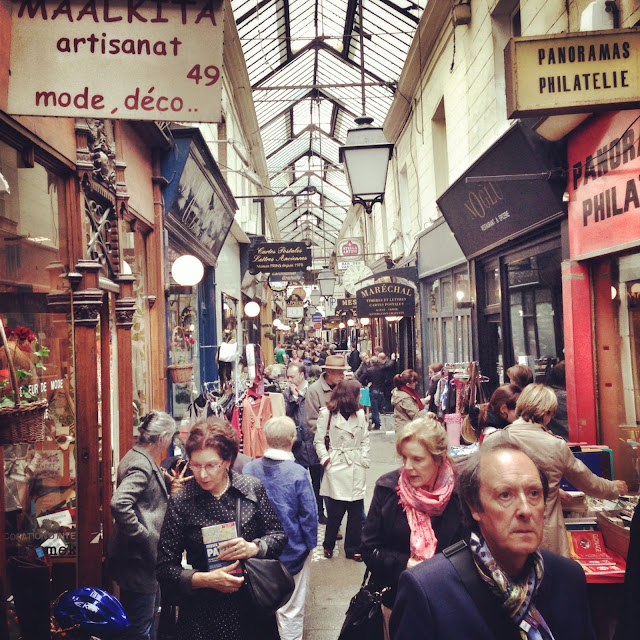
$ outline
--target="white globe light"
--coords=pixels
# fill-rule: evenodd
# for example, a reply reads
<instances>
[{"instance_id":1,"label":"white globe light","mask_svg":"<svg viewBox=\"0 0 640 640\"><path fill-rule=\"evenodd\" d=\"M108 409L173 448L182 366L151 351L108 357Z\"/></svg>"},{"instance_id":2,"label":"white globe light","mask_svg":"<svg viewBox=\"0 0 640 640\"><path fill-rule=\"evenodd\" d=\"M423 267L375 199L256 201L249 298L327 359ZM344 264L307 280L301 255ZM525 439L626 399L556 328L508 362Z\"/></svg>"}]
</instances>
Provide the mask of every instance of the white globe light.
<instances>
[{"instance_id":1,"label":"white globe light","mask_svg":"<svg viewBox=\"0 0 640 640\"><path fill-rule=\"evenodd\" d=\"M362 318L361 317L360 322L362 326L366 326L370 324L370 319L368 318Z\"/></svg>"},{"instance_id":2,"label":"white globe light","mask_svg":"<svg viewBox=\"0 0 640 640\"><path fill-rule=\"evenodd\" d=\"M339 324L339 328L342 329L346 328L344 327L346 326L344 322L340 322Z\"/></svg>"},{"instance_id":3,"label":"white globe light","mask_svg":"<svg viewBox=\"0 0 640 640\"><path fill-rule=\"evenodd\" d=\"M250 301L246 303L244 309L245 315L249 317L255 317L259 315L261 310L260 305L254 301Z\"/></svg>"},{"instance_id":4,"label":"white globe light","mask_svg":"<svg viewBox=\"0 0 640 640\"><path fill-rule=\"evenodd\" d=\"M351 318L347 320L347 324L350 328L351 327L355 326L355 320Z\"/></svg>"},{"instance_id":5,"label":"white globe light","mask_svg":"<svg viewBox=\"0 0 640 640\"><path fill-rule=\"evenodd\" d=\"M176 283L183 286L192 286L197 284L202 280L204 273L204 267L202 263L196 256L190 255L183 255L176 259L173 264L171 270L171 274Z\"/></svg>"}]
</instances>

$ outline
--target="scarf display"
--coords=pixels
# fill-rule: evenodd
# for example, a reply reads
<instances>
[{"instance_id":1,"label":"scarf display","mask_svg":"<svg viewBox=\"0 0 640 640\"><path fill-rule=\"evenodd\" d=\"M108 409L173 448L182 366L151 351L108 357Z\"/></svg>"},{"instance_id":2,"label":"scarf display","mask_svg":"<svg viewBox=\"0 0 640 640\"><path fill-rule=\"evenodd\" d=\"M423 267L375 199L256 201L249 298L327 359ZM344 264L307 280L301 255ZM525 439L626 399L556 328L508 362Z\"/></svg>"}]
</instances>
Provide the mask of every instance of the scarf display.
<instances>
[{"instance_id":1,"label":"scarf display","mask_svg":"<svg viewBox=\"0 0 640 640\"><path fill-rule=\"evenodd\" d=\"M417 403L420 411L424 409L424 405L421 399L417 393L412 389L406 386L399 386L398 390L406 393L412 397Z\"/></svg>"},{"instance_id":2,"label":"scarf display","mask_svg":"<svg viewBox=\"0 0 640 640\"><path fill-rule=\"evenodd\" d=\"M528 563L529 570L527 576L519 582L515 583L503 572L493 557L484 539L474 531L471 535L469 544L478 572L493 594L499 598L501 605L510 618L519 628L521 640L554 640L553 635L542 615L537 609L533 601L544 576L544 562L541 553L537 551L530 555Z\"/></svg>"},{"instance_id":3,"label":"scarf display","mask_svg":"<svg viewBox=\"0 0 640 640\"><path fill-rule=\"evenodd\" d=\"M400 473L397 489L401 504L406 514L411 533L410 538L410 553L412 559L423 560L434 557L437 545L437 540L431 522L431 518L442 514L450 499L454 486L454 473L450 462L446 458L441 465L432 491L422 488L413 487L410 483L404 470Z\"/></svg>"}]
</instances>

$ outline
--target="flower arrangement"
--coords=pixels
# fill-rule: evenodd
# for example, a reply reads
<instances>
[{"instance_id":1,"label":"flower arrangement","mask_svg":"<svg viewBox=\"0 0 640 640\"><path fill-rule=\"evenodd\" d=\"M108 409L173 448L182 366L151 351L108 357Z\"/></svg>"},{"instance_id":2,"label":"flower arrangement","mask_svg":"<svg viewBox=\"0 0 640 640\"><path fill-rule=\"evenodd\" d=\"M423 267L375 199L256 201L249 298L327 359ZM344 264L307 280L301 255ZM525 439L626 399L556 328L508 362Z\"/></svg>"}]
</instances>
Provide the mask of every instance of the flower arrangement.
<instances>
[{"instance_id":1,"label":"flower arrangement","mask_svg":"<svg viewBox=\"0 0 640 640\"><path fill-rule=\"evenodd\" d=\"M191 336L186 333L182 327L178 326L173 330L170 344L170 348L172 353L172 364L179 365L189 364L192 362L193 352L193 345L195 345L195 341Z\"/></svg>"},{"instance_id":2,"label":"flower arrangement","mask_svg":"<svg viewBox=\"0 0 640 640\"><path fill-rule=\"evenodd\" d=\"M0 377L4 378L0 383L0 408L14 406L16 397L15 390L10 390L8 370L4 370L8 363L7 360L8 356L5 350L9 351L14 364L16 377L20 386L20 394L21 404L38 401L38 396L29 389L29 382L35 373L46 369L42 361L49 356L49 348L39 344L35 335L28 327L18 326L14 328L6 326L5 331L7 346L0 348Z\"/></svg>"}]
</instances>

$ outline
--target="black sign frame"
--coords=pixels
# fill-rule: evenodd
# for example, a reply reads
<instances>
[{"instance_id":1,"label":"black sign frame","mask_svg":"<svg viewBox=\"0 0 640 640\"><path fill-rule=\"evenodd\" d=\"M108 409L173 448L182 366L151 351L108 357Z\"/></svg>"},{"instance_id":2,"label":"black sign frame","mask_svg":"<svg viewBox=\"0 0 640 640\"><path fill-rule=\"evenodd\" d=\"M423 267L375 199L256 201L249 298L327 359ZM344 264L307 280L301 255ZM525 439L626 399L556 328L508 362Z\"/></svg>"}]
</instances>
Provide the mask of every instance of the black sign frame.
<instances>
[{"instance_id":1,"label":"black sign frame","mask_svg":"<svg viewBox=\"0 0 640 640\"><path fill-rule=\"evenodd\" d=\"M357 316L363 318L369 318L395 316L411 317L415 316L415 289L409 285L398 283L378 283L362 288L356 292L357 308Z\"/></svg>"},{"instance_id":2,"label":"black sign frame","mask_svg":"<svg viewBox=\"0 0 640 640\"><path fill-rule=\"evenodd\" d=\"M312 249L303 242L260 242L249 250L249 272L284 273L305 271L312 266Z\"/></svg>"}]
</instances>

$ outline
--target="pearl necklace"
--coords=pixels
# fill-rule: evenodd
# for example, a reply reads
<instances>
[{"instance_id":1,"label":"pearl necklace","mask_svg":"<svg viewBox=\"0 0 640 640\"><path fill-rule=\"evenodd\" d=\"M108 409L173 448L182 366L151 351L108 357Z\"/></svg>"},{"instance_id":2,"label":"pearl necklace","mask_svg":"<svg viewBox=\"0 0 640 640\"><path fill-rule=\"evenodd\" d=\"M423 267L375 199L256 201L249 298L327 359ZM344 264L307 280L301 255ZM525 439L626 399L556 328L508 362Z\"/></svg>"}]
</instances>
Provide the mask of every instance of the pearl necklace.
<instances>
[{"instance_id":1,"label":"pearl necklace","mask_svg":"<svg viewBox=\"0 0 640 640\"><path fill-rule=\"evenodd\" d=\"M230 478L228 474L227 475L226 482L224 487L222 491L218 493L213 493L212 491L212 495L217 499L218 499L229 489L230 485Z\"/></svg>"}]
</instances>

